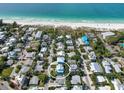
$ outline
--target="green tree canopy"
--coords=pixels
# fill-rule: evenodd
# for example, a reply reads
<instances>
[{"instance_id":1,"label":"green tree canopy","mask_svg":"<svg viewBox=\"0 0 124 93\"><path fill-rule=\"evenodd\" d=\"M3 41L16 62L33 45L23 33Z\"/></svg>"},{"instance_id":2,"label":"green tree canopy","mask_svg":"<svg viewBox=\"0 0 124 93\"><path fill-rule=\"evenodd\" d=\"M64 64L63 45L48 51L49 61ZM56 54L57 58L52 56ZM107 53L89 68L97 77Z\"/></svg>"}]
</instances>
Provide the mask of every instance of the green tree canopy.
<instances>
[{"instance_id":1,"label":"green tree canopy","mask_svg":"<svg viewBox=\"0 0 124 93\"><path fill-rule=\"evenodd\" d=\"M10 75L13 69L13 67L9 67L11 68L7 68L2 71L2 78L8 78Z\"/></svg>"},{"instance_id":2,"label":"green tree canopy","mask_svg":"<svg viewBox=\"0 0 124 93\"><path fill-rule=\"evenodd\" d=\"M48 75L44 74L40 74L38 77L39 77L40 81L44 83L45 84L46 83L48 79Z\"/></svg>"}]
</instances>

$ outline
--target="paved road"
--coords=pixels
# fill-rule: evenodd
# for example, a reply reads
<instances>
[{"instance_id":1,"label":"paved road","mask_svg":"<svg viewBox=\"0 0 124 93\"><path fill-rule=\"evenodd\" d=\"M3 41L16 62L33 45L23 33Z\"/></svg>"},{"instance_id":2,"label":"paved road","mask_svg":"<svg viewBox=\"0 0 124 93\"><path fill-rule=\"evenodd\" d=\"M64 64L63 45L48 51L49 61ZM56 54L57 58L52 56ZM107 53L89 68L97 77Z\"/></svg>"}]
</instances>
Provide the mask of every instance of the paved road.
<instances>
[{"instance_id":1,"label":"paved road","mask_svg":"<svg viewBox=\"0 0 124 93\"><path fill-rule=\"evenodd\" d=\"M81 57L83 60L84 68L84 72L86 75L85 81L86 80L89 87L89 88L94 90L94 87L92 85L92 81L89 75L89 72L87 68L86 63L87 61L83 58L83 54L82 54L80 49L78 49L79 53L80 51Z\"/></svg>"}]
</instances>

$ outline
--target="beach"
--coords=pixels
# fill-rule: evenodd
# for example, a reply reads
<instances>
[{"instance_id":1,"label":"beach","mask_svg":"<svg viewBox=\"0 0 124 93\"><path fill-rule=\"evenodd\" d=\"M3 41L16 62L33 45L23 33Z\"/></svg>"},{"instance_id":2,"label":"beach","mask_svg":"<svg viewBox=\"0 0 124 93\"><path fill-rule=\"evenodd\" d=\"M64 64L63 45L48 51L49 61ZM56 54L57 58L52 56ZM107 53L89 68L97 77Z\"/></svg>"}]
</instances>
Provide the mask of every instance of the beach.
<instances>
[{"instance_id":1,"label":"beach","mask_svg":"<svg viewBox=\"0 0 124 93\"><path fill-rule=\"evenodd\" d=\"M88 22L65 22L61 21L63 22L59 21L39 21L35 20L37 21L34 20L3 20L4 23L13 23L15 21L19 24L24 25L49 25L57 27L60 26L69 26L73 28L74 29L80 27L85 27L98 28L103 29L101 28L116 30L120 29L124 29L124 23L99 23L95 22L97 23L93 22L95 23L90 22L92 23Z\"/></svg>"}]
</instances>

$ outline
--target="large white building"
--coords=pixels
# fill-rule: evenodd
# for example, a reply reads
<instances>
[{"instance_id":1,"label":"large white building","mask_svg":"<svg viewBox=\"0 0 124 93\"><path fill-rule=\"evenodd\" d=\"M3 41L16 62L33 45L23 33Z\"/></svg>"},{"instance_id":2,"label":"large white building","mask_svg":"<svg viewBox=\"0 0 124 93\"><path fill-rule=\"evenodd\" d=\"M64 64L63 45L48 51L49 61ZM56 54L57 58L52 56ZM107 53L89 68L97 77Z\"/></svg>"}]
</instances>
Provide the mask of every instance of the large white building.
<instances>
[{"instance_id":1,"label":"large white building","mask_svg":"<svg viewBox=\"0 0 124 93\"><path fill-rule=\"evenodd\" d=\"M112 32L104 32L102 33L101 34L104 40L105 39L107 38L105 37L113 36L116 34Z\"/></svg>"}]
</instances>

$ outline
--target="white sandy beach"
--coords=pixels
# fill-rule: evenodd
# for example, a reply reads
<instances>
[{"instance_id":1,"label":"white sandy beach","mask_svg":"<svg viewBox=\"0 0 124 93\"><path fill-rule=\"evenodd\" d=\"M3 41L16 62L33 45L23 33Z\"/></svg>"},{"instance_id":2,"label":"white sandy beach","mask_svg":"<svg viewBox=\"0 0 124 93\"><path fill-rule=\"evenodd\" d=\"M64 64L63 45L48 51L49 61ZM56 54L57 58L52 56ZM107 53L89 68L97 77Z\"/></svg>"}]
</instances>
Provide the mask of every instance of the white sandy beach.
<instances>
[{"instance_id":1,"label":"white sandy beach","mask_svg":"<svg viewBox=\"0 0 124 93\"><path fill-rule=\"evenodd\" d=\"M63 22L49 21L39 21L35 20L37 21L33 20L34 21L28 20L15 20L18 24L27 25L51 25L56 27L59 26L69 26L75 29L75 28L80 27L87 27L98 28L113 29L117 30L118 29L124 29L124 23L95 23L83 22L77 23L79 22ZM3 22L8 23L13 23L13 20L3 20Z\"/></svg>"}]
</instances>

